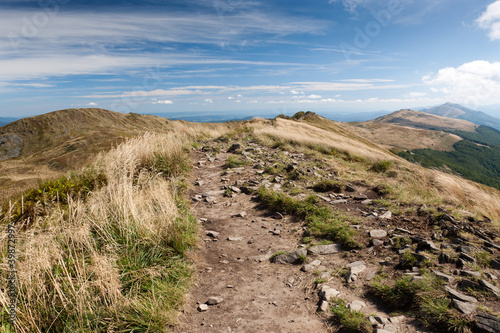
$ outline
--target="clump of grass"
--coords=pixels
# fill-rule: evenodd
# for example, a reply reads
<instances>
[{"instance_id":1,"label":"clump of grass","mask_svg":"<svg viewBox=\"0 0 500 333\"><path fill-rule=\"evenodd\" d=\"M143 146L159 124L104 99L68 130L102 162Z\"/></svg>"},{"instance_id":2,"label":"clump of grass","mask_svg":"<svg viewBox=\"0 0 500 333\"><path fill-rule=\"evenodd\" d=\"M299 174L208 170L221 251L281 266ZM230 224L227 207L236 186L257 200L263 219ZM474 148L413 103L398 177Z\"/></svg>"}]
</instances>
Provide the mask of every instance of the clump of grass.
<instances>
[{"instance_id":1,"label":"clump of grass","mask_svg":"<svg viewBox=\"0 0 500 333\"><path fill-rule=\"evenodd\" d=\"M339 242L347 248L357 248L361 246L354 239L355 231L348 225L352 223L352 218L340 212L332 210L330 207L322 207L318 205L318 198L311 196L304 200L297 200L283 193L274 192L269 190L262 186L258 191L258 196L262 204L272 210L294 215L299 218L305 220L309 229L309 236L328 239Z\"/></svg>"},{"instance_id":2,"label":"clump of grass","mask_svg":"<svg viewBox=\"0 0 500 333\"><path fill-rule=\"evenodd\" d=\"M404 252L399 265L397 265L401 268L410 268L414 266L417 262L417 259L415 255L410 252L412 251L409 250L407 250Z\"/></svg>"},{"instance_id":3,"label":"clump of grass","mask_svg":"<svg viewBox=\"0 0 500 333\"><path fill-rule=\"evenodd\" d=\"M403 237L395 237L394 239L393 237L394 244L392 245L393 247L393 249L397 250L406 247L409 243L410 245L411 241L409 238ZM414 264L413 260L411 260L410 263ZM405 255L406 253L406 252L410 252L406 250Z\"/></svg>"},{"instance_id":4,"label":"clump of grass","mask_svg":"<svg viewBox=\"0 0 500 333\"><path fill-rule=\"evenodd\" d=\"M240 157L233 156L229 156L226 162L225 167L226 168L235 168L244 166L248 164L248 161L245 160Z\"/></svg>"},{"instance_id":5,"label":"clump of grass","mask_svg":"<svg viewBox=\"0 0 500 333\"><path fill-rule=\"evenodd\" d=\"M479 266L484 268L491 267L491 263L493 258L491 254L487 252L483 251L476 254L476 259Z\"/></svg>"},{"instance_id":6,"label":"clump of grass","mask_svg":"<svg viewBox=\"0 0 500 333\"><path fill-rule=\"evenodd\" d=\"M173 135L150 134L132 140L101 156L95 165L96 175L103 174L106 181L90 190L74 191L79 195L68 195L65 202L54 203L44 215L39 215L26 230L17 229L17 249L18 292L16 332L99 332L114 331L163 332L175 323L176 314L192 278L192 269L185 252L196 243L197 221L191 214L183 193L186 186L182 176L172 171L167 179L166 173L157 169L158 155L173 160L183 152L182 144L189 141L189 137L177 137ZM7 266L8 252L2 247L0 251L0 266L3 271ZM6 309L10 300L0 297L0 308ZM5 212L3 222L10 221L14 211ZM8 289L3 278L0 283L1 290ZM50 193L44 186L39 193ZM59 188L68 183L61 180ZM151 165L145 165L145 161L151 161Z\"/></svg>"},{"instance_id":7,"label":"clump of grass","mask_svg":"<svg viewBox=\"0 0 500 333\"><path fill-rule=\"evenodd\" d=\"M392 161L379 161L374 163L373 163L370 169L372 171L380 173L383 173L389 170L393 163Z\"/></svg>"},{"instance_id":8,"label":"clump of grass","mask_svg":"<svg viewBox=\"0 0 500 333\"><path fill-rule=\"evenodd\" d=\"M425 274L423 279L413 280L412 276L404 276L395 280L393 284L381 283L382 279L378 277L373 281L370 287L372 292L395 310L413 312L426 326L435 328L441 331L456 332L469 332L470 326L470 322L453 309L451 301L446 295L442 286L442 282L436 277L431 274Z\"/></svg>"},{"instance_id":9,"label":"clump of grass","mask_svg":"<svg viewBox=\"0 0 500 333\"><path fill-rule=\"evenodd\" d=\"M359 311L352 310L348 308L343 299L339 299L334 300L334 304L330 307L335 319L342 325L345 332L358 333L369 333L373 332L373 328L371 324L364 314Z\"/></svg>"},{"instance_id":10,"label":"clump of grass","mask_svg":"<svg viewBox=\"0 0 500 333\"><path fill-rule=\"evenodd\" d=\"M346 186L342 183L337 181L327 180L323 180L313 185L313 190L317 192L324 192L333 191L337 193L340 193L345 187Z\"/></svg>"},{"instance_id":11,"label":"clump of grass","mask_svg":"<svg viewBox=\"0 0 500 333\"><path fill-rule=\"evenodd\" d=\"M285 164L281 163L275 163L275 164L268 166L267 165L264 169L264 172L271 175L277 175L281 173L285 170L286 167Z\"/></svg>"}]
</instances>

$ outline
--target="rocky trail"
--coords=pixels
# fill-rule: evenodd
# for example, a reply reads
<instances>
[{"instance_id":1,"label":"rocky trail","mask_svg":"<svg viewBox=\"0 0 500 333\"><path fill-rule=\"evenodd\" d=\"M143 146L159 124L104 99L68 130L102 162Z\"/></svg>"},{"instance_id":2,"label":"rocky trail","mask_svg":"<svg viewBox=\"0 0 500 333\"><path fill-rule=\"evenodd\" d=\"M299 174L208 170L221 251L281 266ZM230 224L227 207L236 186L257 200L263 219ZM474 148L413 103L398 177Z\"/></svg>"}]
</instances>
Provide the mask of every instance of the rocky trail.
<instances>
[{"instance_id":1,"label":"rocky trail","mask_svg":"<svg viewBox=\"0 0 500 333\"><path fill-rule=\"evenodd\" d=\"M479 273L467 270L468 263L474 259L464 241L454 247L463 246L456 261L435 245L432 239L443 239L429 222L429 216L416 208L404 214L394 214L386 208L375 205L375 201L383 196L381 189L362 183L348 184L340 191L316 194L311 188L312 184L326 178L335 179L335 171L314 157L265 147L249 140L241 140L237 143L212 141L191 152L194 167L190 181L193 213L198 217L200 225L198 249L191 254L196 268L197 283L189 292L176 332L336 332L341 325L333 319L329 307L340 299L344 301L348 309L359 311L369 320L374 332L431 332L411 315L394 312L369 292L370 282L381 272L392 278L403 274L419 280L421 264L431 261L439 255L439 260L432 269L445 280L456 308L467 314L476 313L477 299L457 291L455 278L448 274L460 264L464 270L454 271L455 275L479 274L488 278L462 279L494 293L499 291L493 284L496 277L490 270ZM348 250L333 242L314 242L306 245L303 238L307 230L303 222L293 216L266 209L259 201L254 192L261 186L276 191L297 192L297 198L305 198L309 193L315 195L323 204L352 216L352 228L358 230L359 240L363 245L360 249ZM417 257L417 263L402 270L397 268L408 249ZM496 327L498 319L481 312L485 326ZM451 230L459 223L450 216L441 223ZM487 296L483 303L496 311L497 301ZM291 181L289 175L295 171L304 175L303 180ZM272 171L279 164L286 165L285 170ZM497 251L495 244L486 248L492 252ZM412 242L399 244L400 239L408 239ZM423 250L435 254L430 256Z\"/></svg>"}]
</instances>

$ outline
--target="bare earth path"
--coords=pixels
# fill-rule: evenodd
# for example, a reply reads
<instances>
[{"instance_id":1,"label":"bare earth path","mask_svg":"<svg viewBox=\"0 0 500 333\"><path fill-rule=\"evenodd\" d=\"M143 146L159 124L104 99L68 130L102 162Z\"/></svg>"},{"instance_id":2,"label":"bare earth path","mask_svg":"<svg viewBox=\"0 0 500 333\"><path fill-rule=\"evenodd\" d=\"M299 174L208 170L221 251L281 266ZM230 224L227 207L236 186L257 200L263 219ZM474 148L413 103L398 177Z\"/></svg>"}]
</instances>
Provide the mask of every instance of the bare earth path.
<instances>
[{"instance_id":1,"label":"bare earth path","mask_svg":"<svg viewBox=\"0 0 500 333\"><path fill-rule=\"evenodd\" d=\"M192 182L200 185L194 187L192 195L205 193L209 195L193 205L193 213L201 219L199 249L195 251L193 258L197 271L197 284L191 290L187 298L184 313L175 332L328 332L324 321L316 312L315 303L307 300L306 287L311 285L311 281L305 281L296 266L271 264L268 258L278 249L297 248L299 236L290 229L301 226L287 223L286 218L281 220L266 216L267 211L256 208L257 203L251 200L251 196L241 193L235 194L231 197L224 197L220 186L239 184L244 180L251 180L256 170L249 167L222 176L227 158L232 154L220 153L214 157L198 150L193 153L193 161L198 162L192 173ZM220 297L224 300L216 305L209 305L207 311L199 311L197 302L202 305L212 296ZM217 237L206 235L207 230L219 233ZM280 234L276 235L271 232L276 228L280 228Z\"/></svg>"}]
</instances>

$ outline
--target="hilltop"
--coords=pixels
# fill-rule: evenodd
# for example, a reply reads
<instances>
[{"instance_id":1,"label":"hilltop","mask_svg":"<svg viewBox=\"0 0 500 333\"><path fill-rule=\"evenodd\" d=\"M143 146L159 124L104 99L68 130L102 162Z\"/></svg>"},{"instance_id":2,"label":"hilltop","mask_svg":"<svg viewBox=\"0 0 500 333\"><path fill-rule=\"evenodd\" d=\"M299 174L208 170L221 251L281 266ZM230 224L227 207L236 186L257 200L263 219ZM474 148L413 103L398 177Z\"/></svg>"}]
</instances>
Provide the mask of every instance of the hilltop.
<instances>
[{"instance_id":1,"label":"hilltop","mask_svg":"<svg viewBox=\"0 0 500 333\"><path fill-rule=\"evenodd\" d=\"M450 118L446 116L432 115L424 112L409 110L401 110L375 119L371 122L378 123L387 123L418 128L434 130L444 130L448 131L459 130L472 132L479 126L469 121Z\"/></svg>"},{"instance_id":2,"label":"hilltop","mask_svg":"<svg viewBox=\"0 0 500 333\"><path fill-rule=\"evenodd\" d=\"M451 103L447 103L433 108L424 109L420 111L427 113L451 118L467 120L476 124L491 127L500 130L500 119L490 116L485 113L480 111L476 111L462 106L458 104Z\"/></svg>"},{"instance_id":3,"label":"hilltop","mask_svg":"<svg viewBox=\"0 0 500 333\"><path fill-rule=\"evenodd\" d=\"M107 148L82 168L23 192L23 198L1 208L0 219L5 223L16 223L19 290L17 331L21 332L44 331L138 331L161 332L304 331L329 332L341 329L368 333L377 331L432 332L482 330L494 333L500 311L498 280L499 259L500 191L453 175L412 164L343 125L309 111L292 116L217 124L169 122L167 131L126 137L117 147ZM2 172L9 163L29 161L29 155L0 162ZM0 318L1 329L8 327L5 311ZM10 300L1 293L0 303L4 309ZM0 259L4 266L9 253L2 251ZM0 280L0 290L7 290L7 280ZM1 237L6 237L7 228L2 228ZM114 115L97 111L96 115Z\"/></svg>"}]
</instances>

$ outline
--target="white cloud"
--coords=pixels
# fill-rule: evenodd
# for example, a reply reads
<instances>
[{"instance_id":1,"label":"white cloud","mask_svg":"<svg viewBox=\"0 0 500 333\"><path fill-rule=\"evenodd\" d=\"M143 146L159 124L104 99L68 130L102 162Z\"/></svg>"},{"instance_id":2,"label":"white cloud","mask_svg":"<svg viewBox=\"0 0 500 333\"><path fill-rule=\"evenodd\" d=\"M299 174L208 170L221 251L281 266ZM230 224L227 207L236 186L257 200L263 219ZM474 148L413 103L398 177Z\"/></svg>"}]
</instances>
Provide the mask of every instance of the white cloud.
<instances>
[{"instance_id":1,"label":"white cloud","mask_svg":"<svg viewBox=\"0 0 500 333\"><path fill-rule=\"evenodd\" d=\"M174 102L170 100L156 100L151 103L153 104L173 104Z\"/></svg>"},{"instance_id":2,"label":"white cloud","mask_svg":"<svg viewBox=\"0 0 500 333\"><path fill-rule=\"evenodd\" d=\"M427 93L423 92L410 92L406 94L405 93L404 97L409 98L416 98L423 97L427 95Z\"/></svg>"},{"instance_id":3,"label":"white cloud","mask_svg":"<svg viewBox=\"0 0 500 333\"><path fill-rule=\"evenodd\" d=\"M437 74L423 76L422 81L430 87L432 91L446 95L448 99L467 104L481 105L499 103L500 101L500 62L491 63L487 61L479 60L463 64L457 68L451 67L447 67L439 70Z\"/></svg>"},{"instance_id":4,"label":"white cloud","mask_svg":"<svg viewBox=\"0 0 500 333\"><path fill-rule=\"evenodd\" d=\"M212 104L213 102L213 100L209 98L208 98L204 100L206 101L205 102Z\"/></svg>"},{"instance_id":5,"label":"white cloud","mask_svg":"<svg viewBox=\"0 0 500 333\"><path fill-rule=\"evenodd\" d=\"M230 96L226 98L229 100L231 100L236 99L234 97Z\"/></svg>"},{"instance_id":6,"label":"white cloud","mask_svg":"<svg viewBox=\"0 0 500 333\"><path fill-rule=\"evenodd\" d=\"M97 106L98 104L94 102L91 102L86 105L90 106Z\"/></svg>"},{"instance_id":7,"label":"white cloud","mask_svg":"<svg viewBox=\"0 0 500 333\"><path fill-rule=\"evenodd\" d=\"M341 0L342 3L348 12L354 13L357 7L362 4L365 3L369 2L369 0ZM329 3L337 2L340 0L329 0Z\"/></svg>"},{"instance_id":8,"label":"white cloud","mask_svg":"<svg viewBox=\"0 0 500 333\"><path fill-rule=\"evenodd\" d=\"M484 29L489 30L489 36L491 40L495 40L500 39L500 0L498 0L488 6L486 10L476 21L480 27Z\"/></svg>"},{"instance_id":9,"label":"white cloud","mask_svg":"<svg viewBox=\"0 0 500 333\"><path fill-rule=\"evenodd\" d=\"M322 97L320 95L312 94L308 96L307 97L307 98L312 99L321 99Z\"/></svg>"}]
</instances>

